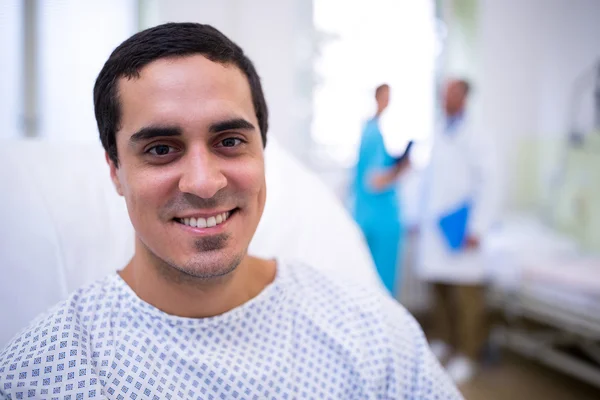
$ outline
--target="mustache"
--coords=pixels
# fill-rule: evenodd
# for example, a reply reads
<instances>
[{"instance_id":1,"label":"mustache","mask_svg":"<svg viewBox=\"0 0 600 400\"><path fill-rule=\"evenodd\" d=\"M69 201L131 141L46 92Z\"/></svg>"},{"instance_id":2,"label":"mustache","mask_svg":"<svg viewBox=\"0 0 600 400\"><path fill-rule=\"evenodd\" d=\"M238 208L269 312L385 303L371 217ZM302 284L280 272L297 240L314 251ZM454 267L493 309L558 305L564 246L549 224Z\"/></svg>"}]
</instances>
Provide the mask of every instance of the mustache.
<instances>
[{"instance_id":1,"label":"mustache","mask_svg":"<svg viewBox=\"0 0 600 400\"><path fill-rule=\"evenodd\" d=\"M203 198L187 193L183 193L169 201L165 206L165 214L172 214L192 210L207 209L234 208L242 206L244 203L244 196L223 192L218 192L211 198Z\"/></svg>"}]
</instances>

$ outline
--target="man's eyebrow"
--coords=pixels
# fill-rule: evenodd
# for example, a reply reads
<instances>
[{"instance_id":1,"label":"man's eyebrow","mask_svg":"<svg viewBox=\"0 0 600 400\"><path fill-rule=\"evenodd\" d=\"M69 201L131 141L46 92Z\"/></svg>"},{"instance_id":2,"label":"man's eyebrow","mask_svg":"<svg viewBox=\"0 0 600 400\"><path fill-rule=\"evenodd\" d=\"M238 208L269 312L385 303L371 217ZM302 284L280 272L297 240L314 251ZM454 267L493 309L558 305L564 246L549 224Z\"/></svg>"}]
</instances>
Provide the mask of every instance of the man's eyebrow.
<instances>
[{"instance_id":1,"label":"man's eyebrow","mask_svg":"<svg viewBox=\"0 0 600 400\"><path fill-rule=\"evenodd\" d=\"M236 118L217 122L210 125L209 130L212 133L217 133L226 131L231 130L254 130L255 128L253 124L246 120L241 118Z\"/></svg>"},{"instance_id":2,"label":"man's eyebrow","mask_svg":"<svg viewBox=\"0 0 600 400\"><path fill-rule=\"evenodd\" d=\"M141 129L130 137L129 141L133 144L140 141L143 141L159 137L178 136L182 136L182 129L178 127L158 126L149 126Z\"/></svg>"}]
</instances>

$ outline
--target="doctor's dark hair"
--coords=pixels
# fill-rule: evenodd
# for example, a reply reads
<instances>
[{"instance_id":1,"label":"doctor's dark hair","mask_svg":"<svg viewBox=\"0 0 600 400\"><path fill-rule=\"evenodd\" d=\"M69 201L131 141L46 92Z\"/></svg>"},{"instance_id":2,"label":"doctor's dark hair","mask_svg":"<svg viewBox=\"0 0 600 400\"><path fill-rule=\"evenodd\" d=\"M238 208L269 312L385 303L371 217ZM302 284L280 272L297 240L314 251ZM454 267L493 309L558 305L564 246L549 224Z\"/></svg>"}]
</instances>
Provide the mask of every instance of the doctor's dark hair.
<instances>
[{"instance_id":1,"label":"doctor's dark hair","mask_svg":"<svg viewBox=\"0 0 600 400\"><path fill-rule=\"evenodd\" d=\"M116 132L120 129L121 117L121 109L119 101L118 84L120 78L138 78L143 67L159 59L189 56L199 54L216 63L236 65L245 75L249 83L255 112L264 146L266 145L268 125L268 110L259 77L252 63L240 47L212 26L194 23L167 23L138 32L118 46L112 53L104 65L96 80L93 92L95 114L101 142L110 159L118 166L118 158L116 144Z\"/></svg>"}]
</instances>

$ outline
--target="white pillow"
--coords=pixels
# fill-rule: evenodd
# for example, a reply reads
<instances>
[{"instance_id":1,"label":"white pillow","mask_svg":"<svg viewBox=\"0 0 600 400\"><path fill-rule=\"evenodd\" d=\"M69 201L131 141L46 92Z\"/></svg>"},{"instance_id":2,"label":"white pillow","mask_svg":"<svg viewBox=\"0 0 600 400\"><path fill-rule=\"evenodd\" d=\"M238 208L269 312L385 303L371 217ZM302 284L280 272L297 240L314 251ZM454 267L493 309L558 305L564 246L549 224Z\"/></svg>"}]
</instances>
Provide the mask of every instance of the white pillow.
<instances>
[{"instance_id":1,"label":"white pillow","mask_svg":"<svg viewBox=\"0 0 600 400\"><path fill-rule=\"evenodd\" d=\"M35 316L65 297L73 290L124 266L132 254L134 236L125 205L112 186L101 145L94 143L67 143L26 140L5 140L0 142L0 184L3 194L0 198L0 249L2 278L0 282L0 347Z\"/></svg>"},{"instance_id":2,"label":"white pillow","mask_svg":"<svg viewBox=\"0 0 600 400\"><path fill-rule=\"evenodd\" d=\"M280 256L290 259L299 260L324 272L334 279L344 279L371 286L384 290L361 232L341 203L316 175L305 167L283 148L275 139L270 137L265 154L267 189L267 200L264 213L250 247L249 252L260 257L271 258Z\"/></svg>"}]
</instances>

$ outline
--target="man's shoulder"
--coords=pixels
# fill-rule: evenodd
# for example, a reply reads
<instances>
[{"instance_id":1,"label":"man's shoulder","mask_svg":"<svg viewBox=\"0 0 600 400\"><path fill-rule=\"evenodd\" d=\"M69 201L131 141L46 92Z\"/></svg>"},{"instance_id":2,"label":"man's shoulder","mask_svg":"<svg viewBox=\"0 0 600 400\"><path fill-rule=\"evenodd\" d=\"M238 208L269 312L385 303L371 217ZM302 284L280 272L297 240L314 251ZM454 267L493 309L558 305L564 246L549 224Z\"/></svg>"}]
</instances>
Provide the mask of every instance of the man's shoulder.
<instances>
[{"instance_id":1,"label":"man's shoulder","mask_svg":"<svg viewBox=\"0 0 600 400\"><path fill-rule=\"evenodd\" d=\"M4 349L0 351L0 382L4 382L16 373L27 370L36 369L48 363L54 363L74 357L87 357L86 351L90 333L87 329L88 322L92 319L91 315L93 311L97 310L99 304L105 301L110 295L108 289L113 281L113 277L109 277L77 290L66 299L57 304L36 318L18 334L14 337Z\"/></svg>"},{"instance_id":2,"label":"man's shoulder","mask_svg":"<svg viewBox=\"0 0 600 400\"><path fill-rule=\"evenodd\" d=\"M402 333L413 334L413 318L398 302L386 293L368 284L363 285L352 280L347 280L342 277L337 280L307 265L300 263L288 263L287 265L293 301L293 305L299 312L308 314L323 323L345 329L349 329L358 334L364 333L371 335L373 330L385 336L397 327L402 327L393 334Z\"/></svg>"},{"instance_id":3,"label":"man's shoulder","mask_svg":"<svg viewBox=\"0 0 600 400\"><path fill-rule=\"evenodd\" d=\"M354 280L346 278L340 274L339 279L331 274L323 272L304 262L291 260L293 261L286 261L285 265L288 284L294 287L294 290L302 294L302 298L304 298L311 302L326 302L334 305L340 303L345 303L357 306L364 307L372 306L386 296L384 292L367 283L363 284Z\"/></svg>"}]
</instances>

